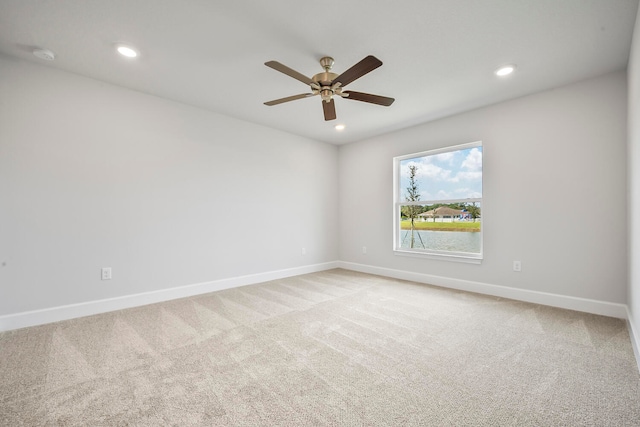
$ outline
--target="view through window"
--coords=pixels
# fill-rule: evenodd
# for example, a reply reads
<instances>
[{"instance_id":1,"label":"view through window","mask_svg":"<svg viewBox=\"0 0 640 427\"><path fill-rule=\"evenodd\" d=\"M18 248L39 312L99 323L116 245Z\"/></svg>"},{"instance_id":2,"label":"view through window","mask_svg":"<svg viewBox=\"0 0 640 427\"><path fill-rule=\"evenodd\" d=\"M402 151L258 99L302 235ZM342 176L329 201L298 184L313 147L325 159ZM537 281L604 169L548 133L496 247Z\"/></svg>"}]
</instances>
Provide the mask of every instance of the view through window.
<instances>
[{"instance_id":1,"label":"view through window","mask_svg":"<svg viewBox=\"0 0 640 427\"><path fill-rule=\"evenodd\" d=\"M421 254L446 255L465 258L482 259L482 142L466 144L394 158L394 251Z\"/></svg>"}]
</instances>

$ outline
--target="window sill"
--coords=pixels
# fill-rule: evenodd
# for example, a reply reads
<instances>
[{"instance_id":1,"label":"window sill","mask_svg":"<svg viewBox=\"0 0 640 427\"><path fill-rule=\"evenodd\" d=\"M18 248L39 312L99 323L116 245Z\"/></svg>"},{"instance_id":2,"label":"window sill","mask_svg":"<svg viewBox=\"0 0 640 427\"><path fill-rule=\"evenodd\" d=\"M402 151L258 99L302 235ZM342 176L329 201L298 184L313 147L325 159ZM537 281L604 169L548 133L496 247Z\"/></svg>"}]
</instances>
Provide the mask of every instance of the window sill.
<instances>
[{"instance_id":1,"label":"window sill","mask_svg":"<svg viewBox=\"0 0 640 427\"><path fill-rule=\"evenodd\" d=\"M445 261L458 262L472 264L481 264L483 259L481 255L474 256L472 255L455 255L449 254L429 253L425 253L414 251L410 251L400 250L394 249L394 255L401 256Z\"/></svg>"}]
</instances>

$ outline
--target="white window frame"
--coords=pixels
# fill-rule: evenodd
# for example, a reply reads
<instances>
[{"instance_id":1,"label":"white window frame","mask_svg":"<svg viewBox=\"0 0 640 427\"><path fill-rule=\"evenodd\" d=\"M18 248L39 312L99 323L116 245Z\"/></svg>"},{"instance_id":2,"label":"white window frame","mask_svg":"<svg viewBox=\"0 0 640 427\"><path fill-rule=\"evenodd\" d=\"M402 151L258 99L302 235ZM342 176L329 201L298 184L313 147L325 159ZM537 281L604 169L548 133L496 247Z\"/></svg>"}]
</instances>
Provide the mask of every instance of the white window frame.
<instances>
[{"instance_id":1,"label":"white window frame","mask_svg":"<svg viewBox=\"0 0 640 427\"><path fill-rule=\"evenodd\" d=\"M403 200L404 192L400 187L401 177L400 162L408 159L417 158L477 147L482 147L483 155L483 168L484 166L484 147L481 140L474 142L452 146L399 156L393 158L393 250L395 255L434 259L478 264L482 263L483 255L484 211L482 208L480 232L480 252L476 253L430 250L432 249L410 248L401 248L400 236L401 210L401 206L415 205L419 206L442 203L480 202L481 207L483 198L452 199L442 200L421 200L412 202ZM483 185L482 183L484 197L484 182Z\"/></svg>"}]
</instances>

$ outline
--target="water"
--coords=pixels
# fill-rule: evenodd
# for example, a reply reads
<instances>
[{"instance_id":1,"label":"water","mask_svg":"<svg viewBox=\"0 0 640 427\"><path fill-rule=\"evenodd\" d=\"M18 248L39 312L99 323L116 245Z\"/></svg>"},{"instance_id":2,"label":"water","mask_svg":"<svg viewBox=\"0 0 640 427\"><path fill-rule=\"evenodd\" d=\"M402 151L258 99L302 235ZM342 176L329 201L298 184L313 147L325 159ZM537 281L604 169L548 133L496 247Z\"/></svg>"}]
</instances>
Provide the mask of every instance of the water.
<instances>
[{"instance_id":1,"label":"water","mask_svg":"<svg viewBox=\"0 0 640 427\"><path fill-rule=\"evenodd\" d=\"M426 249L444 251L449 251L475 253L480 253L481 249L481 233L477 232L445 231L439 231L421 230L419 231L414 231L414 248L423 248L422 243ZM406 249L410 248L410 230L401 230L400 238L401 244L401 248Z\"/></svg>"}]
</instances>

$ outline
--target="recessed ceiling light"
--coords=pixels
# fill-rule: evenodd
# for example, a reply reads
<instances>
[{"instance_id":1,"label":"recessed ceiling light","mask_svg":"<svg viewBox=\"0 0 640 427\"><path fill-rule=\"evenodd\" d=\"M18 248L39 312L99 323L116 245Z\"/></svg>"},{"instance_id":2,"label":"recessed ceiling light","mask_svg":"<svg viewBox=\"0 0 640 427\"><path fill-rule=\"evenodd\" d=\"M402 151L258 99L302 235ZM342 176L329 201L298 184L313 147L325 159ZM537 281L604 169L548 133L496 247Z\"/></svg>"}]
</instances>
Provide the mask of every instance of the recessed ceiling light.
<instances>
[{"instance_id":1,"label":"recessed ceiling light","mask_svg":"<svg viewBox=\"0 0 640 427\"><path fill-rule=\"evenodd\" d=\"M337 131L341 131L345 129L345 125L343 124L338 124L340 125L336 125L335 128Z\"/></svg>"},{"instance_id":2,"label":"recessed ceiling light","mask_svg":"<svg viewBox=\"0 0 640 427\"><path fill-rule=\"evenodd\" d=\"M51 61L55 59L55 54L51 51L47 49L35 48L32 53L37 57L44 60Z\"/></svg>"},{"instance_id":3,"label":"recessed ceiling light","mask_svg":"<svg viewBox=\"0 0 640 427\"><path fill-rule=\"evenodd\" d=\"M509 75L515 71L515 65L507 65L502 67L501 67L495 71L495 74L500 77L503 77Z\"/></svg>"},{"instance_id":4,"label":"recessed ceiling light","mask_svg":"<svg viewBox=\"0 0 640 427\"><path fill-rule=\"evenodd\" d=\"M129 58L134 58L138 56L138 54L137 50L129 46L120 44L116 46L117 51L122 55Z\"/></svg>"}]
</instances>

